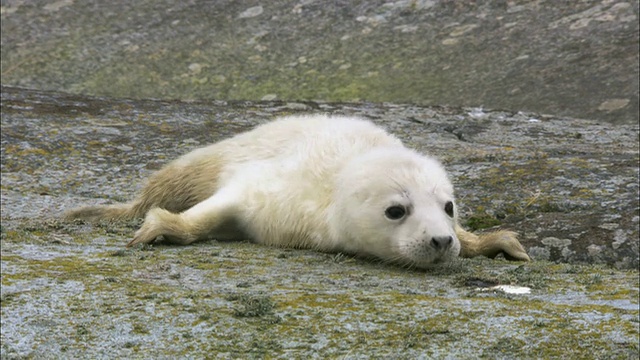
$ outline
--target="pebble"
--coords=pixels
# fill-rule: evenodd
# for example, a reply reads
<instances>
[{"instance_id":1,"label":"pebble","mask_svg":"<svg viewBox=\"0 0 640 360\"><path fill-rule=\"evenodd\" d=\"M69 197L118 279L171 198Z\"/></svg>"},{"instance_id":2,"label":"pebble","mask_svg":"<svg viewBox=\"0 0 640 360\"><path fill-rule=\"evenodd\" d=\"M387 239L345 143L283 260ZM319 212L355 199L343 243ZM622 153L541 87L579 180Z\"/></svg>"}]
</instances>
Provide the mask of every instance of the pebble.
<instances>
[{"instance_id":1,"label":"pebble","mask_svg":"<svg viewBox=\"0 0 640 360\"><path fill-rule=\"evenodd\" d=\"M239 20L240 19L245 18L252 18L261 15L263 12L263 7L261 6L256 6L247 9L238 15Z\"/></svg>"}]
</instances>

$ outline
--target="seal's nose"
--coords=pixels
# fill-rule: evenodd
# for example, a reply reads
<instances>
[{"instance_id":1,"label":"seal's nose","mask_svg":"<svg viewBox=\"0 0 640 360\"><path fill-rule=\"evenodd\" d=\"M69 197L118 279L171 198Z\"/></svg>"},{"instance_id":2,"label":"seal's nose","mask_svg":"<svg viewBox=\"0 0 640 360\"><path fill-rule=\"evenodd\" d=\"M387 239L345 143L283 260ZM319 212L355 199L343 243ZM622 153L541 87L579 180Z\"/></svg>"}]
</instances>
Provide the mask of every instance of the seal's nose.
<instances>
[{"instance_id":1,"label":"seal's nose","mask_svg":"<svg viewBox=\"0 0 640 360\"><path fill-rule=\"evenodd\" d=\"M444 250L450 247L453 241L453 237L451 236L433 236L431 240L431 244L433 248L440 250Z\"/></svg>"}]
</instances>

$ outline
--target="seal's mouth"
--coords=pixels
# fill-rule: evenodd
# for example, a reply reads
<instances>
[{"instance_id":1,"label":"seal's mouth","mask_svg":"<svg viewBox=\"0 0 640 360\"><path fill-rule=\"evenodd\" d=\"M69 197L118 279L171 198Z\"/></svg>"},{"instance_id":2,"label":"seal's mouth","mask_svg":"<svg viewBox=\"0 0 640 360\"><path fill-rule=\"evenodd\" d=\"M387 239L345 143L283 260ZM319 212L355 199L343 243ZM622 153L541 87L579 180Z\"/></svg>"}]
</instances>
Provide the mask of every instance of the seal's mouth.
<instances>
[{"instance_id":1,"label":"seal's mouth","mask_svg":"<svg viewBox=\"0 0 640 360\"><path fill-rule=\"evenodd\" d=\"M452 236L446 244L441 239L430 241L417 241L416 239L399 244L395 257L400 262L406 262L409 266L419 268L427 268L434 265L439 265L449 263L455 260L459 254L458 238Z\"/></svg>"},{"instance_id":2,"label":"seal's mouth","mask_svg":"<svg viewBox=\"0 0 640 360\"><path fill-rule=\"evenodd\" d=\"M422 261L416 260L413 261L413 265L417 268L426 269L440 266L444 264L450 263L453 259L451 257L446 255L447 254L443 254L433 259L429 259L429 261L425 261L424 258Z\"/></svg>"}]
</instances>

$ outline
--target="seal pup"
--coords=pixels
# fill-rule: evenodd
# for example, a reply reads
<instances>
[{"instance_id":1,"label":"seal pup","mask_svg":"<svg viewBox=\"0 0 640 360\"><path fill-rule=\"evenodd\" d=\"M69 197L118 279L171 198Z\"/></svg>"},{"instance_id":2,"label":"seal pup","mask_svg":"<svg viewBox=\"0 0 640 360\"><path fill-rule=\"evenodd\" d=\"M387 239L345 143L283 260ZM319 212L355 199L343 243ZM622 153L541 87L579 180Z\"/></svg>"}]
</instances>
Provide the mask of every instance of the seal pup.
<instances>
[{"instance_id":1,"label":"seal pup","mask_svg":"<svg viewBox=\"0 0 640 360\"><path fill-rule=\"evenodd\" d=\"M420 268L448 261L458 256L471 257L481 255L493 257L502 252L507 259L529 261L528 256L512 231L500 231L478 236L459 227L453 187L443 166L435 159L404 147L401 141L367 120L342 116L313 115L284 117L228 139L194 150L170 163L153 175L136 199L126 204L88 206L69 211L65 217L91 220L146 218L128 246L149 243L161 236L173 243L185 245L204 239L239 240L249 238L261 244L285 247L310 248L325 252L342 252Z\"/></svg>"}]
</instances>

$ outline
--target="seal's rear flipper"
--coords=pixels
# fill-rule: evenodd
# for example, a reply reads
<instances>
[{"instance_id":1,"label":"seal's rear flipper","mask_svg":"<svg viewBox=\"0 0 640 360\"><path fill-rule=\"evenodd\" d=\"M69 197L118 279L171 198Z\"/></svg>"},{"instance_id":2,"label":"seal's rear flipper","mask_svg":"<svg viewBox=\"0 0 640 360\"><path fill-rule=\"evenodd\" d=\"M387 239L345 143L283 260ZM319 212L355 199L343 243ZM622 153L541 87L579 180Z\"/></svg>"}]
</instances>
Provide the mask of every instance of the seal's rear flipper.
<instances>
[{"instance_id":1,"label":"seal's rear flipper","mask_svg":"<svg viewBox=\"0 0 640 360\"><path fill-rule=\"evenodd\" d=\"M172 243L184 245L216 235L216 231L231 221L236 220L236 210L239 199L233 187L229 187L221 190L209 198L181 213L174 213L157 207L149 210L142 226L136 233L133 240L126 245L126 247L153 242L160 234Z\"/></svg>"}]
</instances>

